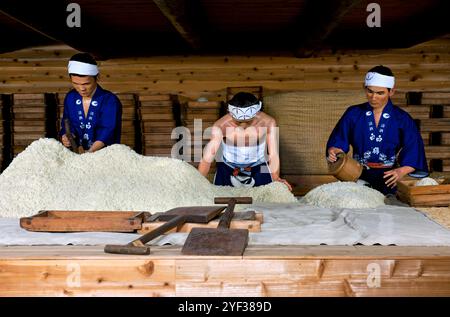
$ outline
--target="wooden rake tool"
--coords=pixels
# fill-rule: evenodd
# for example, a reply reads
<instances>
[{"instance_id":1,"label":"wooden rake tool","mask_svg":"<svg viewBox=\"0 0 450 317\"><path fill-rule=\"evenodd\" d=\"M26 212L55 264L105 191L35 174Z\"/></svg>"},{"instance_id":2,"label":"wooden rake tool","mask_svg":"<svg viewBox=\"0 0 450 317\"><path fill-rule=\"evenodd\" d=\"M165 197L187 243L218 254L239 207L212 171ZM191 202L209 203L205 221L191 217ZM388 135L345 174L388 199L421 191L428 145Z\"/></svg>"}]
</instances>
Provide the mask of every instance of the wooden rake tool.
<instances>
[{"instance_id":1,"label":"wooden rake tool","mask_svg":"<svg viewBox=\"0 0 450 317\"><path fill-rule=\"evenodd\" d=\"M105 253L138 255L145 255L150 254L150 247L146 243L161 235L175 227L180 226L187 222L202 223L207 223L212 219L220 214L225 208L224 206L211 206L207 207L181 207L172 209L160 215L158 219L163 220L168 220L165 224L149 232L125 245L106 245L104 249Z\"/></svg>"},{"instance_id":2,"label":"wooden rake tool","mask_svg":"<svg viewBox=\"0 0 450 317\"><path fill-rule=\"evenodd\" d=\"M247 245L249 233L248 229L229 229L230 223L234 215L234 209L236 204L252 204L252 197L216 197L214 202L217 204L227 203L228 205L226 210L221 217L217 228L193 228L190 233L182 249L182 253L186 255L227 255L231 256L236 255L242 255Z\"/></svg>"}]
</instances>

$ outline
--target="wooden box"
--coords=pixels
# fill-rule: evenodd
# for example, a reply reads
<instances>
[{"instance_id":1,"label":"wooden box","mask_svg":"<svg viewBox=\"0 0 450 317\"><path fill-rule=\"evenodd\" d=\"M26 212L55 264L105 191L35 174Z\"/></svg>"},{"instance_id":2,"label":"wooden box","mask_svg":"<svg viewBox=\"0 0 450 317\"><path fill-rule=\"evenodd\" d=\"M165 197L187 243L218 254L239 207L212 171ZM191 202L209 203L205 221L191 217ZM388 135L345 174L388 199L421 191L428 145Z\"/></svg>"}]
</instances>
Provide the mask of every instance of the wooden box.
<instances>
[{"instance_id":1,"label":"wooden box","mask_svg":"<svg viewBox=\"0 0 450 317\"><path fill-rule=\"evenodd\" d=\"M415 183L419 180L403 180L397 183L398 188L397 193L398 198L402 201L409 204L410 206L417 207L450 206L450 179L442 179L437 181L441 184L437 185L419 186L415 186Z\"/></svg>"},{"instance_id":2,"label":"wooden box","mask_svg":"<svg viewBox=\"0 0 450 317\"><path fill-rule=\"evenodd\" d=\"M24 217L20 219L20 226L29 231L52 232L83 232L87 231L92 232L133 232L142 228L142 223L146 221L152 215L148 212L120 211L42 211L31 217Z\"/></svg>"}]
</instances>

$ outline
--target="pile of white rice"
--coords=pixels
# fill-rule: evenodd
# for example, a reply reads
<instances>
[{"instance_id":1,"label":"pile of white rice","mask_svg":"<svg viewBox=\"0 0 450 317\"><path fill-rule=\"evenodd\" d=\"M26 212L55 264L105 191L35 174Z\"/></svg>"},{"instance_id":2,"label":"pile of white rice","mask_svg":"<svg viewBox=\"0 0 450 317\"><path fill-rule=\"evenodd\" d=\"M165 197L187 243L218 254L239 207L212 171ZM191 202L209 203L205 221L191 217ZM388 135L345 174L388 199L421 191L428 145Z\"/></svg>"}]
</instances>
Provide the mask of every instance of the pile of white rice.
<instances>
[{"instance_id":1,"label":"pile of white rice","mask_svg":"<svg viewBox=\"0 0 450 317\"><path fill-rule=\"evenodd\" d=\"M419 180L415 183L415 186L424 186L439 185L439 184L435 179L428 177L426 177Z\"/></svg>"},{"instance_id":2,"label":"pile of white rice","mask_svg":"<svg viewBox=\"0 0 450 317\"><path fill-rule=\"evenodd\" d=\"M375 208L384 205L384 195L378 191L363 185L352 182L332 182L334 183L325 184L315 188L306 194L302 202L308 204L326 208Z\"/></svg>"},{"instance_id":3,"label":"pile of white rice","mask_svg":"<svg viewBox=\"0 0 450 317\"><path fill-rule=\"evenodd\" d=\"M191 165L178 159L141 156L125 145L113 145L96 152L79 155L70 151L55 139L39 139L31 144L26 150L19 154L0 176L0 217L21 217L33 215L42 210L120 210L162 212L176 207L214 205L214 197L251 196L254 202L274 202L279 203L296 202L297 200L284 184L277 182L255 188L241 189L226 186L214 186ZM236 209L242 208L243 205L237 205Z\"/></svg>"}]
</instances>

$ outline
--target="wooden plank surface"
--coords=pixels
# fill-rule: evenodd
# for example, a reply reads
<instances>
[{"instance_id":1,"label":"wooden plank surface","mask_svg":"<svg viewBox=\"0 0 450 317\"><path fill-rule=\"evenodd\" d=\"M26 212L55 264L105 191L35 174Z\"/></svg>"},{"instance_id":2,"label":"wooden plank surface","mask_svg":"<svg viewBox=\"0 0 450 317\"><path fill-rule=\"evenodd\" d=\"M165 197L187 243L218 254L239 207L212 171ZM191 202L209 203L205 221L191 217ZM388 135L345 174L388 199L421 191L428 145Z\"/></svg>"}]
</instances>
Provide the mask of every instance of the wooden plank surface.
<instances>
[{"instance_id":1,"label":"wooden plank surface","mask_svg":"<svg viewBox=\"0 0 450 317\"><path fill-rule=\"evenodd\" d=\"M288 259L351 259L356 258L386 260L392 259L405 260L450 260L450 246L430 246L426 247L414 246L330 246L326 245L314 246L281 245L277 246L262 245L258 246L248 246L242 258L261 259L275 259L279 258ZM146 257L160 259L170 256L176 259L182 258L199 259L206 258L202 256L185 256L181 254L181 246L152 246L152 251L149 256L127 255L115 255L104 253L103 246L8 246L0 245L0 258L21 260L28 259L51 259L55 257L59 258L76 259L101 259L122 258L141 259Z\"/></svg>"},{"instance_id":2,"label":"wooden plank surface","mask_svg":"<svg viewBox=\"0 0 450 317\"><path fill-rule=\"evenodd\" d=\"M208 296L403 296L450 296L450 247L316 246L268 246L248 247L243 257L205 256L181 256L181 247L167 246L153 247L149 256L105 254L102 246L1 246L0 251L0 296Z\"/></svg>"},{"instance_id":3,"label":"wooden plank surface","mask_svg":"<svg viewBox=\"0 0 450 317\"><path fill-rule=\"evenodd\" d=\"M261 225L263 221L263 217L262 213L256 213L256 218L253 220L239 220L233 219L230 224L230 229L247 229L251 232L261 232ZM181 232L188 233L194 228L217 228L219 220L215 219L207 223L186 223L179 227L174 228L166 233ZM166 223L162 221L155 221L153 222L146 222L142 224L142 229L137 232L143 234L144 234L157 228Z\"/></svg>"}]
</instances>

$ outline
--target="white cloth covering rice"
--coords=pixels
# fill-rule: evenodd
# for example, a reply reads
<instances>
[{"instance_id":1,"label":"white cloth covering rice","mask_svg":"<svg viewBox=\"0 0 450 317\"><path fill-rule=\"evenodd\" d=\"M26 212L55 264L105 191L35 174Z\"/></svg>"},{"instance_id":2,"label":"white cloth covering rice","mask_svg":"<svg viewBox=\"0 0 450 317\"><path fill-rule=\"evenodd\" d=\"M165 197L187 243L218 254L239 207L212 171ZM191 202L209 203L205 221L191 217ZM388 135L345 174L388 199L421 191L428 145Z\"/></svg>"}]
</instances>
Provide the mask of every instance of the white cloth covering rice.
<instances>
[{"instance_id":1,"label":"white cloth covering rice","mask_svg":"<svg viewBox=\"0 0 450 317\"><path fill-rule=\"evenodd\" d=\"M316 187L305 195L303 202L310 205L327 208L374 208L385 205L384 200L385 198L383 194L378 191L363 185L352 182L333 182Z\"/></svg>"},{"instance_id":2,"label":"white cloth covering rice","mask_svg":"<svg viewBox=\"0 0 450 317\"><path fill-rule=\"evenodd\" d=\"M450 231L431 220L421 212L410 207L388 206L382 206L377 208L353 209L323 208L295 203L276 204L268 203L257 203L248 208L264 213L264 221L260 232L250 232L249 245L317 245L321 244L334 245L352 245L357 244L370 245L377 244L386 245L395 244L401 246L450 246ZM99 232L59 233L37 232L30 232L20 228L17 219L7 218L0 218L0 245L63 245L67 244L82 245L125 244L139 237L139 234ZM188 235L187 233L171 233L159 237L148 243L152 245L163 245L168 244L183 245Z\"/></svg>"},{"instance_id":3,"label":"white cloth covering rice","mask_svg":"<svg viewBox=\"0 0 450 317\"><path fill-rule=\"evenodd\" d=\"M263 186L245 189L226 186L214 186L191 165L178 159L143 156L138 154L125 145L113 145L96 152L79 155L67 150L58 140L42 138L34 142L14 159L9 166L0 176L0 217L9 217L16 218L34 215L41 210L120 210L162 212L176 207L214 205L214 197L251 196L255 202L296 202L297 200L284 184L276 182ZM237 205L236 210L242 209L246 205Z\"/></svg>"}]
</instances>

